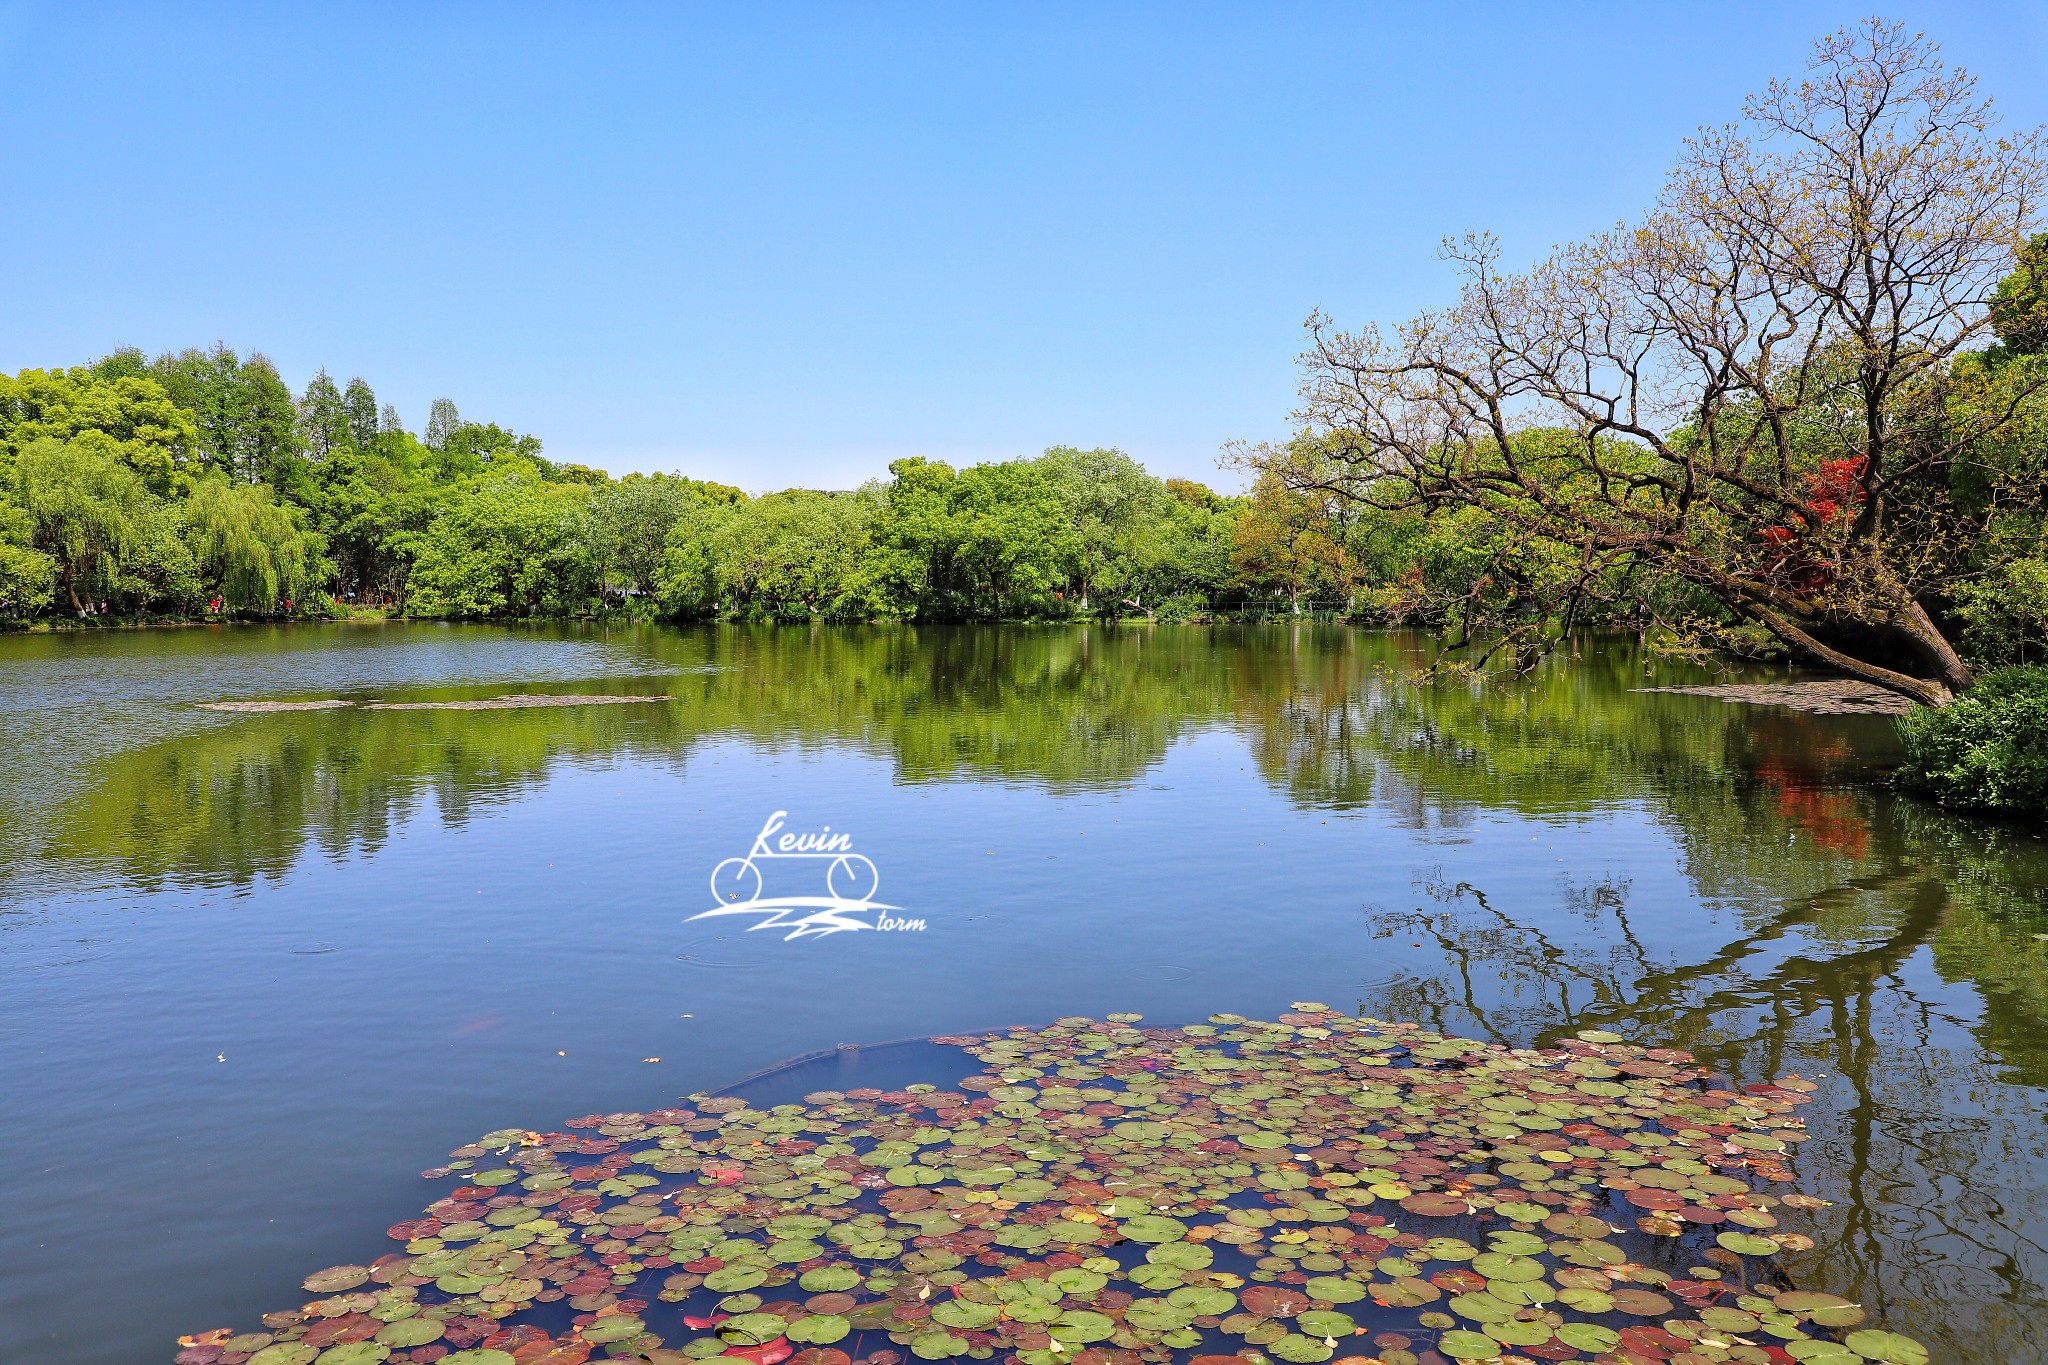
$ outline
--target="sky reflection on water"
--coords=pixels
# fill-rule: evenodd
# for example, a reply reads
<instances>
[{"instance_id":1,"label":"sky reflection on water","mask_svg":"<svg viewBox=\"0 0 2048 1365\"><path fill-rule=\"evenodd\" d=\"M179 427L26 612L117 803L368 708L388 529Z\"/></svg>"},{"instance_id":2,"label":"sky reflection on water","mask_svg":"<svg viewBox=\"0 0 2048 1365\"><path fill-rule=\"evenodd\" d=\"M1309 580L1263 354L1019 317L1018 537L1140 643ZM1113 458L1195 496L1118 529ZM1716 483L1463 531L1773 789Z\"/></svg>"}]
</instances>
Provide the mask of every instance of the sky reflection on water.
<instances>
[{"instance_id":1,"label":"sky reflection on water","mask_svg":"<svg viewBox=\"0 0 2048 1365\"><path fill-rule=\"evenodd\" d=\"M1950 819L1871 783L1891 755L1888 725L1630 691L1699 675L1648 660L1628 641L1589 642L1530 679L1483 688L1398 682L1422 641L1329 628L575 630L402 626L0 638L0 1066L11 1162L0 1242L0 1312L11 1362L167 1360L172 1337L295 1301L305 1271L379 1253L383 1229L432 1197L413 1173L484 1130L657 1104L820 1047L1127 1010L1175 1023L1226 1010L1267 1017L1295 998L1521 1043L1592 1025L1696 1052L1744 1082L1793 1069L1824 1078L1800 1184L1839 1202L1802 1223L1821 1243L1795 1267L1803 1283L1852 1295L1957 1359L2047 1360L2048 849L2027 832ZM728 920L682 921L710 904L707 877L776 811L850 833L924 931L785 942ZM663 694L655 705L492 711L216 713L194 703L239 698L457 699L510 691Z\"/></svg>"}]
</instances>

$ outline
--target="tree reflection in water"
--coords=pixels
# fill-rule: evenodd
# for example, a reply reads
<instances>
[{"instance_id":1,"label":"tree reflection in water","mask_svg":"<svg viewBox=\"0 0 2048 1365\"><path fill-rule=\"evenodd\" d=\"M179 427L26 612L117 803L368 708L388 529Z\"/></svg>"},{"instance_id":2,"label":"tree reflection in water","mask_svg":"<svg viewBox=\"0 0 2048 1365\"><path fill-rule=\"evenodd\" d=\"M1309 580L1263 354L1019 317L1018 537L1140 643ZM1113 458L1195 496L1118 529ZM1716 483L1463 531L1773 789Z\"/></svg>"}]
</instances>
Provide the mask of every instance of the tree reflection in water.
<instances>
[{"instance_id":1,"label":"tree reflection in water","mask_svg":"<svg viewBox=\"0 0 2048 1365\"><path fill-rule=\"evenodd\" d=\"M2040 846L2007 830L1964 827L1875 793L1788 791L1782 772L1775 780L1732 784L1720 809L1675 793L1665 816L1688 854L1688 873L1721 904L1739 908L1724 939L1707 951L1680 956L1631 922L1629 885L1595 880L1569 888L1575 933L1516 918L1474 880L1443 871L1418 883L1415 909L1370 913L1376 936L1433 942L1444 966L1385 986L1360 1004L1371 1012L1504 1040L1546 1042L1594 1026L1691 1050L1725 1074L1747 1080L1795 1070L1824 1081L1814 1133L1794 1162L1801 1187L1835 1202L1801 1221L1818 1245L1792 1262L1794 1277L1848 1291L1962 1359L1980 1358L1985 1342L2003 1343L2003 1359L2040 1359L2048 1266L2048 1153L2043 1150L2042 1079L2048 1000ZM1959 1009L1945 985L1973 977L1976 1009ZM1838 856L1816 860L1801 851L1816 846Z\"/></svg>"},{"instance_id":2,"label":"tree reflection in water","mask_svg":"<svg viewBox=\"0 0 2048 1365\"><path fill-rule=\"evenodd\" d=\"M1586 641L1528 678L1486 685L1407 679L1426 641L1324 628L644 630L605 638L644 663L641 689L668 694L668 705L489 714L343 711L207 719L174 738L114 743L83 759L60 800L24 772L0 777L4 866L97 867L136 884L244 884L285 873L310 846L333 858L376 847L425 810L451 825L539 786L561 765L630 761L686 768L700 743L737 737L766 752L832 748L883 758L903 783L1002 782L1062 792L1136 785L1184 738L1218 728L1240 736L1265 783L1302 811L1366 811L1447 840L1496 815L1566 824L1621 817L1650 822L1675 844L1702 913L1679 926L1619 880L1567 879L1560 908L1508 903L1452 851L1415 882L1414 904L1367 907L1368 930L1390 943L1432 945L1435 961L1365 990L1363 1011L1513 1042L1543 1042L1587 1026L1687 1049L1744 1082L1795 1069L1826 1080L1797 1169L1802 1187L1836 1201L1809 1228L1819 1243L1794 1272L1867 1297L1877 1313L1960 1358L2048 1359L2048 1162L2042 1116L2048 1057L2048 856L2033 834L1950 819L1874 785L1889 745L1888 725L1632 691L1705 676L1652 662L1628 640Z\"/></svg>"}]
</instances>

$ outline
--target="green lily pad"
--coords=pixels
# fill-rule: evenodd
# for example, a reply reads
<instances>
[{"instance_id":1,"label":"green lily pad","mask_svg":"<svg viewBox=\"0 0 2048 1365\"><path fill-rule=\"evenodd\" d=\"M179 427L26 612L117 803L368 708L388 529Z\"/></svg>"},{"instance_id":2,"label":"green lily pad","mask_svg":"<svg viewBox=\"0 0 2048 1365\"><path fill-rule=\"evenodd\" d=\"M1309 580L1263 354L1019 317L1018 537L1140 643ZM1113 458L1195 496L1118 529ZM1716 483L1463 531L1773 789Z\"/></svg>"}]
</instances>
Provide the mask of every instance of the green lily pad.
<instances>
[{"instance_id":1,"label":"green lily pad","mask_svg":"<svg viewBox=\"0 0 2048 1365\"><path fill-rule=\"evenodd\" d=\"M644 1323L636 1317L622 1316L602 1317L578 1329L584 1340L601 1344L623 1341L638 1335L646 1329Z\"/></svg>"},{"instance_id":2,"label":"green lily pad","mask_svg":"<svg viewBox=\"0 0 2048 1365\"><path fill-rule=\"evenodd\" d=\"M261 1348L251 1356L248 1365L312 1365L319 1353L318 1349L300 1341L278 1343Z\"/></svg>"},{"instance_id":3,"label":"green lily pad","mask_svg":"<svg viewBox=\"0 0 2048 1365\"><path fill-rule=\"evenodd\" d=\"M1489 1323L1482 1329L1485 1334L1505 1344L1524 1346L1539 1346L1551 1340L1553 1333L1551 1327L1546 1323L1512 1319L1505 1321Z\"/></svg>"},{"instance_id":4,"label":"green lily pad","mask_svg":"<svg viewBox=\"0 0 2048 1365\"><path fill-rule=\"evenodd\" d=\"M1179 1219L1157 1215L1139 1215L1126 1220L1121 1226L1122 1234L1131 1240L1143 1243L1165 1243L1180 1240L1187 1232L1187 1225Z\"/></svg>"},{"instance_id":5,"label":"green lily pad","mask_svg":"<svg viewBox=\"0 0 2048 1365\"><path fill-rule=\"evenodd\" d=\"M934 1329L918 1333L909 1341L909 1347L913 1355L925 1360L937 1360L953 1358L968 1353L969 1345L966 1339L942 1330Z\"/></svg>"},{"instance_id":6,"label":"green lily pad","mask_svg":"<svg viewBox=\"0 0 2048 1365\"><path fill-rule=\"evenodd\" d=\"M1170 1242L1149 1247L1145 1255L1148 1262L1187 1269L1198 1269L1210 1266L1214 1259L1214 1252L1207 1246L1199 1243L1181 1242Z\"/></svg>"},{"instance_id":7,"label":"green lily pad","mask_svg":"<svg viewBox=\"0 0 2048 1365\"><path fill-rule=\"evenodd\" d=\"M783 1335L789 1320L776 1313L747 1311L738 1313L719 1326L718 1331L720 1337L729 1343L744 1346L757 1346L770 1342Z\"/></svg>"},{"instance_id":8,"label":"green lily pad","mask_svg":"<svg viewBox=\"0 0 2048 1365\"><path fill-rule=\"evenodd\" d=\"M1776 1243L1766 1238L1740 1232L1724 1232L1717 1235L1715 1240L1718 1245L1729 1251L1748 1256L1767 1256L1776 1254L1780 1249Z\"/></svg>"},{"instance_id":9,"label":"green lily pad","mask_svg":"<svg viewBox=\"0 0 2048 1365\"><path fill-rule=\"evenodd\" d=\"M1504 1321L1513 1317L1517 1311L1517 1307L1487 1293L1469 1293L1455 1296L1448 1301L1448 1306L1453 1313L1473 1321L1483 1323Z\"/></svg>"},{"instance_id":10,"label":"green lily pad","mask_svg":"<svg viewBox=\"0 0 2048 1365\"><path fill-rule=\"evenodd\" d=\"M1489 1279L1515 1282L1541 1279L1544 1273L1543 1262L1531 1257L1511 1255L1495 1252L1477 1255L1471 1263L1473 1271Z\"/></svg>"},{"instance_id":11,"label":"green lily pad","mask_svg":"<svg viewBox=\"0 0 2048 1365\"><path fill-rule=\"evenodd\" d=\"M1790 1291L1776 1296L1774 1303L1777 1308L1823 1327L1850 1327L1862 1322L1866 1315L1862 1306L1831 1294L1808 1291Z\"/></svg>"},{"instance_id":12,"label":"green lily pad","mask_svg":"<svg viewBox=\"0 0 2048 1365\"><path fill-rule=\"evenodd\" d=\"M1618 1332L1606 1326L1590 1323L1567 1323L1558 1327L1555 1333L1559 1340L1583 1352L1598 1354L1614 1351L1622 1339Z\"/></svg>"},{"instance_id":13,"label":"green lily pad","mask_svg":"<svg viewBox=\"0 0 2048 1365\"><path fill-rule=\"evenodd\" d=\"M1887 1365L1925 1365L1929 1358L1929 1351L1917 1341L1899 1334L1877 1329L1862 1329L1848 1334L1843 1343L1849 1349L1867 1360L1883 1362Z\"/></svg>"},{"instance_id":14,"label":"green lily pad","mask_svg":"<svg viewBox=\"0 0 2048 1365\"><path fill-rule=\"evenodd\" d=\"M1444 1333L1438 1344L1438 1348L1444 1355L1460 1360L1482 1361L1494 1359L1502 1354L1501 1343L1483 1334L1464 1330L1451 1330Z\"/></svg>"},{"instance_id":15,"label":"green lily pad","mask_svg":"<svg viewBox=\"0 0 2048 1365\"><path fill-rule=\"evenodd\" d=\"M1188 1286L1172 1290L1167 1296L1168 1300L1198 1316L1219 1316L1229 1312L1237 1306L1237 1296L1227 1289L1204 1286Z\"/></svg>"},{"instance_id":16,"label":"green lily pad","mask_svg":"<svg viewBox=\"0 0 2048 1365\"><path fill-rule=\"evenodd\" d=\"M982 1330L994 1324L1000 1315L1000 1309L992 1305L953 1299L936 1304L931 1311L932 1319L946 1326L966 1330Z\"/></svg>"},{"instance_id":17,"label":"green lily pad","mask_svg":"<svg viewBox=\"0 0 2048 1365\"><path fill-rule=\"evenodd\" d=\"M1115 1333L1117 1321L1104 1314L1090 1310L1073 1310L1063 1313L1049 1328L1049 1334L1057 1340L1068 1343L1083 1344L1106 1339Z\"/></svg>"},{"instance_id":18,"label":"green lily pad","mask_svg":"<svg viewBox=\"0 0 2048 1365\"><path fill-rule=\"evenodd\" d=\"M1187 1326L1195 1313L1166 1299L1141 1299L1131 1304L1125 1311L1125 1323L1131 1330L1151 1335L1161 1335Z\"/></svg>"},{"instance_id":19,"label":"green lily pad","mask_svg":"<svg viewBox=\"0 0 2048 1365\"><path fill-rule=\"evenodd\" d=\"M1302 1333L1315 1337L1337 1337L1349 1335L1358 1326L1349 1315L1335 1310L1311 1310L1297 1315L1295 1322Z\"/></svg>"},{"instance_id":20,"label":"green lily pad","mask_svg":"<svg viewBox=\"0 0 2048 1365\"><path fill-rule=\"evenodd\" d=\"M390 1347L374 1340L338 1344L322 1351L315 1365L379 1365L390 1356Z\"/></svg>"},{"instance_id":21,"label":"green lily pad","mask_svg":"<svg viewBox=\"0 0 2048 1365\"><path fill-rule=\"evenodd\" d=\"M390 1347L403 1349L427 1344L440 1339L444 1332L444 1324L437 1319L420 1316L415 1316L397 1320L386 1325L376 1333L376 1340Z\"/></svg>"},{"instance_id":22,"label":"green lily pad","mask_svg":"<svg viewBox=\"0 0 2048 1365\"><path fill-rule=\"evenodd\" d=\"M1057 1270L1049 1278L1049 1282L1065 1294L1079 1296L1090 1295L1104 1288L1108 1282L1107 1275L1082 1267L1068 1267Z\"/></svg>"},{"instance_id":23,"label":"green lily pad","mask_svg":"<svg viewBox=\"0 0 2048 1365\"><path fill-rule=\"evenodd\" d=\"M1293 1365L1313 1365L1330 1359L1335 1353L1334 1349L1320 1340L1298 1334L1289 1333L1282 1335L1264 1347L1267 1353L1277 1359L1289 1362Z\"/></svg>"}]
</instances>

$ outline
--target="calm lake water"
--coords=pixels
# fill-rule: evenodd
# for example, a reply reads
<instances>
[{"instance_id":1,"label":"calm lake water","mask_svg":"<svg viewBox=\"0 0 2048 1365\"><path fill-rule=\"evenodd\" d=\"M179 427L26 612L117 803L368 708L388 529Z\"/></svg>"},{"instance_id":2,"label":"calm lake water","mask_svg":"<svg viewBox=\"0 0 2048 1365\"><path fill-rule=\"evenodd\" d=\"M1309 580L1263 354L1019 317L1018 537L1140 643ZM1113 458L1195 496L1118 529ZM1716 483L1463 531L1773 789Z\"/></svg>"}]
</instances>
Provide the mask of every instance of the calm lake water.
<instances>
[{"instance_id":1,"label":"calm lake water","mask_svg":"<svg viewBox=\"0 0 2048 1365\"><path fill-rule=\"evenodd\" d=\"M1798 1186L1837 1202L1789 1223L1819 1241L1791 1266L1802 1285L1852 1295L1953 1361L2048 1361L2048 845L2034 832L1951 818L1883 790L1891 726L1633 690L1707 675L1650 660L1629 642L1588 642L1528 679L1478 687L1403 683L1424 641L1334 628L546 629L396 625L0 637L0 1359L15 1365L121 1365L170 1358L176 1337L300 1303L305 1273L392 1250L382 1230L446 1191L416 1176L483 1131L663 1105L815 1049L1125 1010L1175 1024L1227 1010L1268 1019L1297 999L1517 1044L1594 1026L1695 1052L1741 1083L1797 1070L1822 1081ZM880 897L927 928L785 941L736 917L685 922L712 903L708 877L781 809L793 828L843 831L880 872ZM198 704L225 699L452 700L512 692L648 694L651 704L550 709L218 712Z\"/></svg>"}]
</instances>

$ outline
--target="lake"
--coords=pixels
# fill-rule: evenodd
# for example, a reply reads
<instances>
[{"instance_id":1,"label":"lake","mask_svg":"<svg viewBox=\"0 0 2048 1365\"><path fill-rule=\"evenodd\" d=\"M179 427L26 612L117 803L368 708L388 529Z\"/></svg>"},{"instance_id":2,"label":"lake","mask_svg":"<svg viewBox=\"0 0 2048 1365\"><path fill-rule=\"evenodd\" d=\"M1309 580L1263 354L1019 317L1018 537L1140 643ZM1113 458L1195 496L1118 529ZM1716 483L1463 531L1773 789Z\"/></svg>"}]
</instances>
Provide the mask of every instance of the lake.
<instances>
[{"instance_id":1,"label":"lake","mask_svg":"<svg viewBox=\"0 0 2048 1365\"><path fill-rule=\"evenodd\" d=\"M1891 724L1636 690L1711 676L1650 657L1630 639L1585 640L1518 681L1412 684L1424 639L1332 627L598 628L395 624L0 636L0 1118L10 1162L0 1176L0 1357L12 1365L119 1365L171 1358L176 1337L300 1303L306 1273L392 1250L383 1230L443 1193L417 1176L483 1132L661 1106L820 1049L1124 1011L1174 1025L1228 1010L1264 1019L1300 1000L1520 1046L1595 1027L1692 1052L1741 1084L1794 1070L1820 1082L1797 1179L1833 1205L1789 1220L1818 1244L1789 1263L1800 1285L1853 1296L1948 1360L2048 1361L2048 844L2035 832L1954 818L1885 790ZM710 876L781 810L791 830L848 835L906 928L797 938L714 916ZM645 695L644 703L522 709L375 709L516 693ZM221 700L356 702L318 711L220 712ZM840 1053L837 1076L890 1065Z\"/></svg>"}]
</instances>

